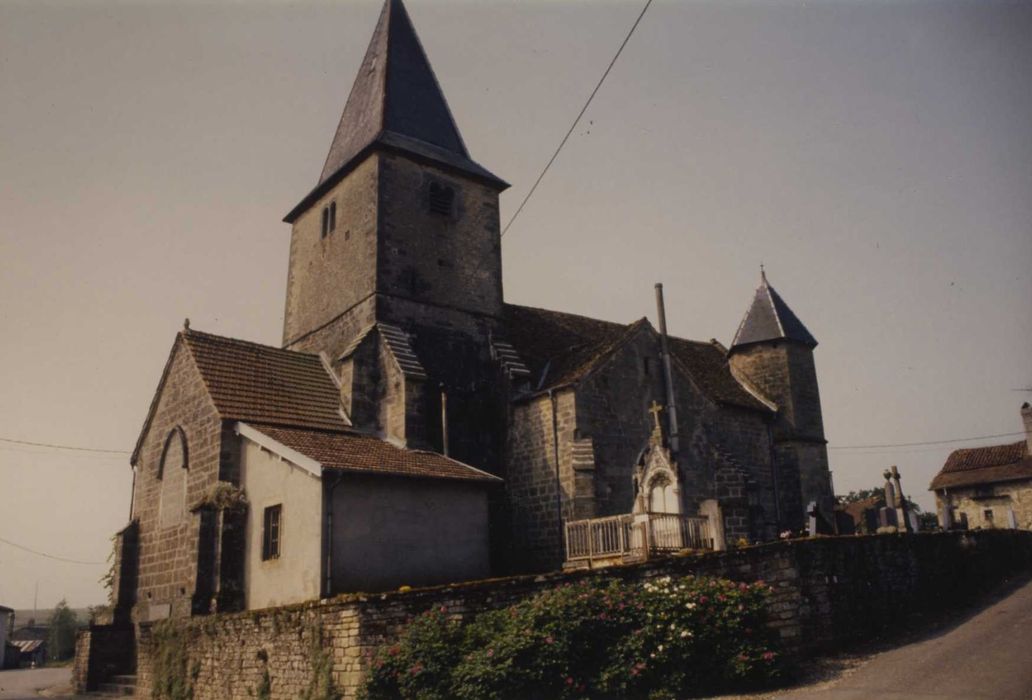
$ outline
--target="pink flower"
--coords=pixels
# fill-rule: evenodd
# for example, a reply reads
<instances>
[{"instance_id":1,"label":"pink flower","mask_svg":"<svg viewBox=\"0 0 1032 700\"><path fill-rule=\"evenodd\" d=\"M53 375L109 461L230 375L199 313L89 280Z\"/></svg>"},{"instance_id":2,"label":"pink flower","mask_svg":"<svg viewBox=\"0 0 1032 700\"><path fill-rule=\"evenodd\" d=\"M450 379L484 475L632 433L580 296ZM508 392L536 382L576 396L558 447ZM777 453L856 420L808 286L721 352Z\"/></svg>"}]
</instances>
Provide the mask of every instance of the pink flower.
<instances>
[{"instance_id":1,"label":"pink flower","mask_svg":"<svg viewBox=\"0 0 1032 700\"><path fill-rule=\"evenodd\" d=\"M545 643L549 645L553 644L554 640L552 636L550 635L545 638Z\"/></svg>"},{"instance_id":2,"label":"pink flower","mask_svg":"<svg viewBox=\"0 0 1032 700\"><path fill-rule=\"evenodd\" d=\"M775 653L771 651L766 651L768 652L764 652L762 656L763 660L768 661L768 662L773 660L775 656Z\"/></svg>"},{"instance_id":3,"label":"pink flower","mask_svg":"<svg viewBox=\"0 0 1032 700\"><path fill-rule=\"evenodd\" d=\"M494 653L494 650L492 649L488 649L487 653L487 657L489 658L493 657Z\"/></svg>"},{"instance_id":4,"label":"pink flower","mask_svg":"<svg viewBox=\"0 0 1032 700\"><path fill-rule=\"evenodd\" d=\"M571 686L574 684L574 680L572 677L568 676L565 680L565 682L567 686Z\"/></svg>"},{"instance_id":5,"label":"pink flower","mask_svg":"<svg viewBox=\"0 0 1032 700\"><path fill-rule=\"evenodd\" d=\"M447 612L447 610L446 606L442 605L439 609L439 612L443 614Z\"/></svg>"}]
</instances>

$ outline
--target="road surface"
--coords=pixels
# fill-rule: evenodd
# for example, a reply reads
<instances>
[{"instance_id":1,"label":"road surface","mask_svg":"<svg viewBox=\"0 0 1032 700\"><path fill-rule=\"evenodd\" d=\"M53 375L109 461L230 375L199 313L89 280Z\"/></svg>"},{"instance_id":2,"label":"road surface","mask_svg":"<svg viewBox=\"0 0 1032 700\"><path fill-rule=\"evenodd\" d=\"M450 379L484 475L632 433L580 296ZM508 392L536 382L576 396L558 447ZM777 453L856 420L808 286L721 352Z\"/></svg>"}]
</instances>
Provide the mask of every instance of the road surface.
<instances>
[{"instance_id":1,"label":"road surface","mask_svg":"<svg viewBox=\"0 0 1032 700\"><path fill-rule=\"evenodd\" d=\"M1029 700L1032 696L1032 579L1026 581L981 610L956 624L920 636L914 641L875 656L855 670L831 682L812 687L775 693L768 696L780 700L893 700L916 699L959 700Z\"/></svg>"},{"instance_id":2,"label":"road surface","mask_svg":"<svg viewBox=\"0 0 1032 700\"><path fill-rule=\"evenodd\" d=\"M48 668L9 670L0 671L0 700L40 700L39 690L61 687L68 688L71 678L71 666L55 668ZM69 692L65 694L48 695L48 697L69 700L76 698L85 698Z\"/></svg>"}]
</instances>

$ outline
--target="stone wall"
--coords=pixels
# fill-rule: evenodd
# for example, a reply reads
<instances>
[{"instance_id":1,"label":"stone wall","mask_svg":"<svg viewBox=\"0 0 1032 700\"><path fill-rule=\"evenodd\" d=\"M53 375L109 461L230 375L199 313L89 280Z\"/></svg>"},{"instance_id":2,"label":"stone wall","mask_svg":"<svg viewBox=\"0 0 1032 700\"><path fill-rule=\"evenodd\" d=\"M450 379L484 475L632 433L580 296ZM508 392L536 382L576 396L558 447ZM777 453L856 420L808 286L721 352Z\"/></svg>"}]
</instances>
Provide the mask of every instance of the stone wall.
<instances>
[{"instance_id":1,"label":"stone wall","mask_svg":"<svg viewBox=\"0 0 1032 700\"><path fill-rule=\"evenodd\" d=\"M189 615L193 607L197 584L198 545L200 530L200 515L190 512L189 506L202 498L219 478L222 424L185 343L178 337L167 376L148 428L143 437L137 465L132 517L139 521L138 578L135 619L147 619L153 616ZM185 437L185 474L159 474L166 444L175 429L180 429ZM180 514L175 523L161 517L161 508L174 508ZM197 604L207 610L208 600L197 600ZM181 468L177 465L167 466L168 471Z\"/></svg>"},{"instance_id":2,"label":"stone wall","mask_svg":"<svg viewBox=\"0 0 1032 700\"><path fill-rule=\"evenodd\" d=\"M968 528L1009 528L1009 512L1013 511L1016 527L1027 530L1032 530L1032 480L1021 481L1000 483L979 487L949 489L945 496L940 492L936 492L936 499L941 523L943 506L953 507L951 527L957 527L962 514L965 515ZM991 520L987 518L986 511L992 511Z\"/></svg>"},{"instance_id":3,"label":"stone wall","mask_svg":"<svg viewBox=\"0 0 1032 700\"><path fill-rule=\"evenodd\" d=\"M115 675L132 673L134 665L134 641L133 628L128 626L93 625L87 629L79 631L76 638L75 655L72 671L72 682L79 693L96 690L99 684Z\"/></svg>"},{"instance_id":4,"label":"stone wall","mask_svg":"<svg viewBox=\"0 0 1032 700\"><path fill-rule=\"evenodd\" d=\"M156 680L154 658L162 645L174 644L192 681L196 700L244 700L255 695L267 675L269 698L295 698L327 672L347 699L356 697L367 656L379 645L391 641L412 616L431 608L442 608L458 617L507 605L545 589L583 578L618 577L627 580L644 580L659 576L710 575L745 581L763 580L772 586L770 625L778 630L788 651L804 655L868 637L902 620L908 612L952 608L1012 573L1032 568L1032 533L1017 531L986 531L982 532L828 538L784 542L725 552L663 559L609 569L517 577L371 596L352 595L290 607L140 625L138 685L145 697Z\"/></svg>"},{"instance_id":5,"label":"stone wall","mask_svg":"<svg viewBox=\"0 0 1032 700\"><path fill-rule=\"evenodd\" d=\"M293 349L312 351L310 345L298 343L308 334L329 323L374 293L376 282L378 227L379 156L372 156L360 164L294 222L291 235L284 327L284 346ZM336 229L326 236L322 236L322 210L332 202L336 202ZM329 348L318 347L315 351Z\"/></svg>"}]
</instances>

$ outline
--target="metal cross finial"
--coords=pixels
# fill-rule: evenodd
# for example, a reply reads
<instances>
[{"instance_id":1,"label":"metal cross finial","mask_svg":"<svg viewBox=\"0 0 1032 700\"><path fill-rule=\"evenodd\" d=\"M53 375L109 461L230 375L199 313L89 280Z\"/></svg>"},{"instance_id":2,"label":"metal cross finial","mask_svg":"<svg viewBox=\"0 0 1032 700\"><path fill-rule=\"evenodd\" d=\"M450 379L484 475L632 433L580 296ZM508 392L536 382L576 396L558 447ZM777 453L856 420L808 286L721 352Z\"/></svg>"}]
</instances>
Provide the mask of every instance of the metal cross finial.
<instances>
[{"instance_id":1,"label":"metal cross finial","mask_svg":"<svg viewBox=\"0 0 1032 700\"><path fill-rule=\"evenodd\" d=\"M183 327L186 331L190 330L190 319L185 317Z\"/></svg>"},{"instance_id":2,"label":"metal cross finial","mask_svg":"<svg viewBox=\"0 0 1032 700\"><path fill-rule=\"evenodd\" d=\"M660 413L664 410L663 406L659 404L654 400L651 404L648 410L653 416L655 423L655 430L661 430Z\"/></svg>"},{"instance_id":3,"label":"metal cross finial","mask_svg":"<svg viewBox=\"0 0 1032 700\"><path fill-rule=\"evenodd\" d=\"M764 284L768 283L767 282L767 279L765 273L765 268L763 262L760 263L761 275L761 279Z\"/></svg>"}]
</instances>

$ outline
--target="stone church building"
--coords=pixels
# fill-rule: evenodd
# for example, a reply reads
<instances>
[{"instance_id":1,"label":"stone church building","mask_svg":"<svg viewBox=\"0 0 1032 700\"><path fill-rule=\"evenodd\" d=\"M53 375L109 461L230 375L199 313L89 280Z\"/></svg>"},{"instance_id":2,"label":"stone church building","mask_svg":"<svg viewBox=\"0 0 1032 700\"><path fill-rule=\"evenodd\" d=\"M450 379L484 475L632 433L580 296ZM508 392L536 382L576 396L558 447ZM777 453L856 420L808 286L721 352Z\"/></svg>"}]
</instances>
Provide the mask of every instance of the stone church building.
<instances>
[{"instance_id":1,"label":"stone church building","mask_svg":"<svg viewBox=\"0 0 1032 700\"><path fill-rule=\"evenodd\" d=\"M811 503L818 514L831 506L832 494L814 360L815 339L763 276L730 346L669 336L644 318L625 324L506 303L503 296L498 197L508 184L471 158L401 0L386 0L316 185L284 218L292 226L282 347L270 347L184 328L177 336L135 450L132 522L120 535L115 615L126 622L280 604L357 590L376 590L578 565L666 550L773 539L783 530L802 528Z\"/></svg>"}]
</instances>

